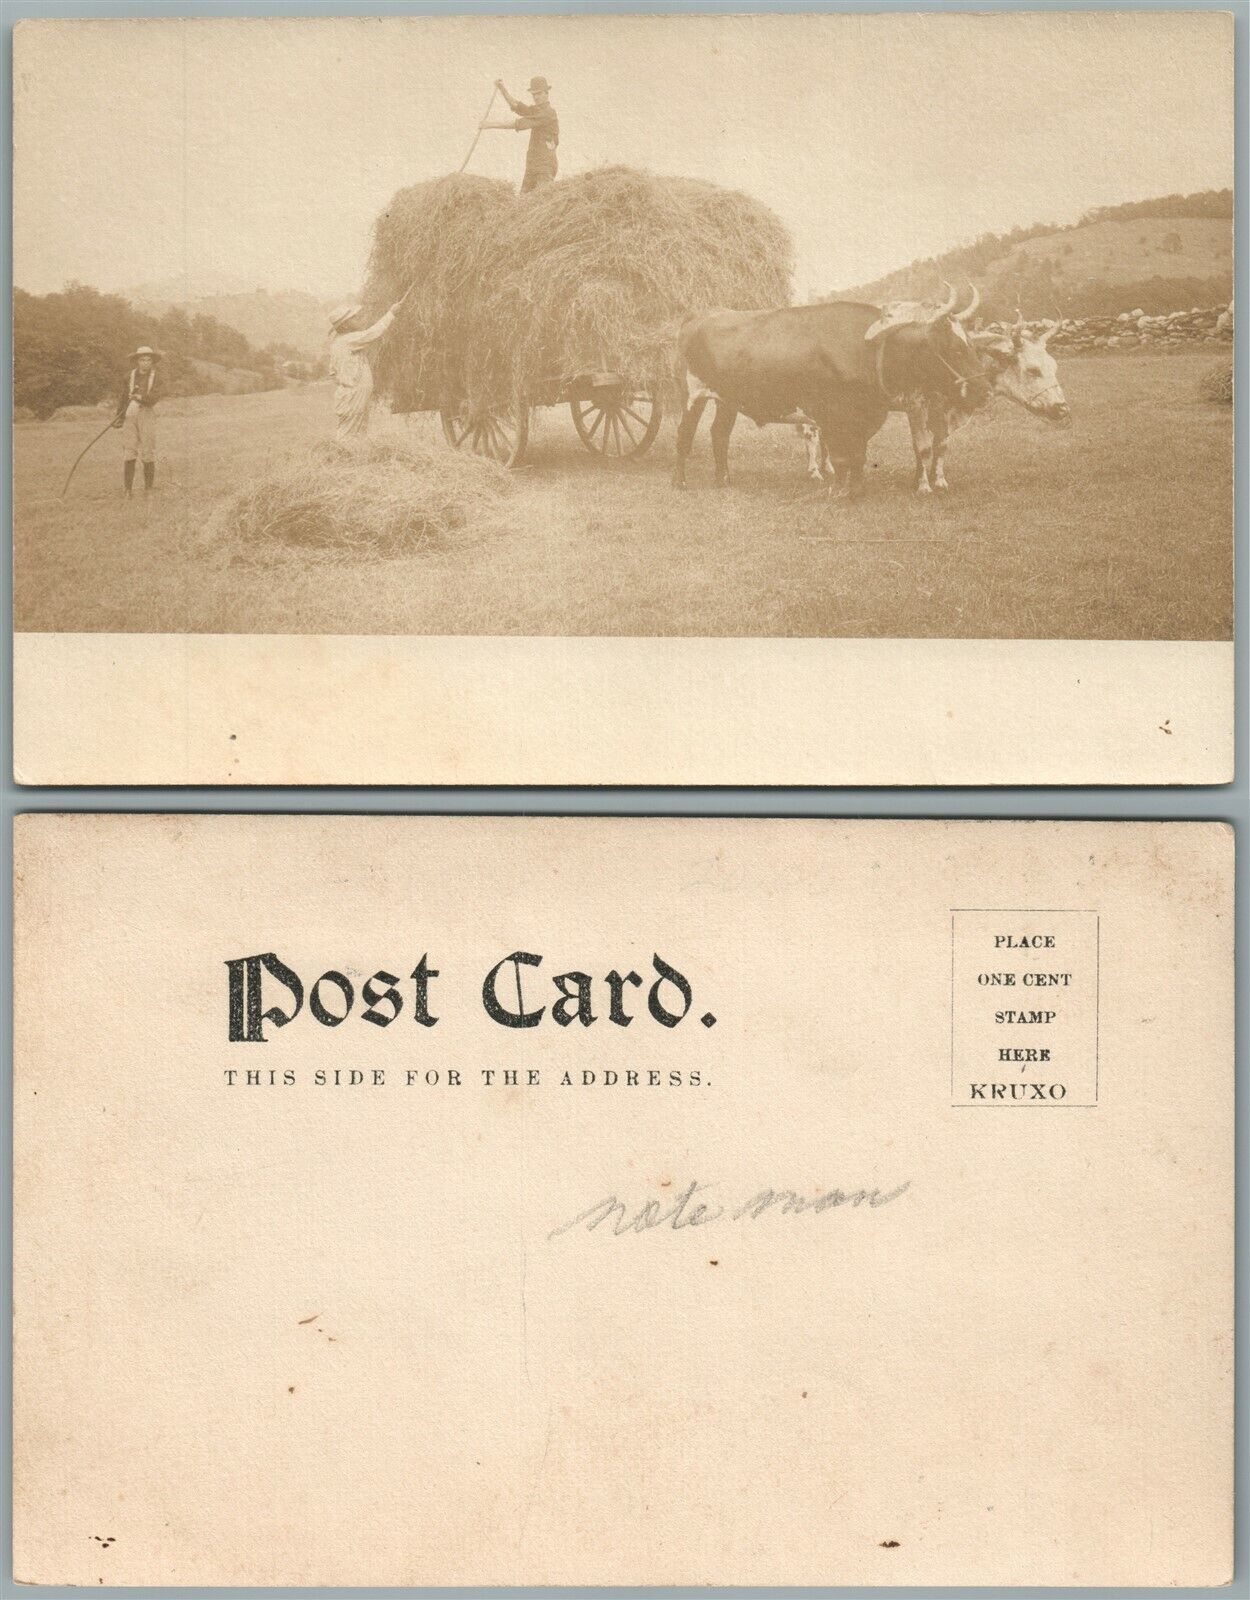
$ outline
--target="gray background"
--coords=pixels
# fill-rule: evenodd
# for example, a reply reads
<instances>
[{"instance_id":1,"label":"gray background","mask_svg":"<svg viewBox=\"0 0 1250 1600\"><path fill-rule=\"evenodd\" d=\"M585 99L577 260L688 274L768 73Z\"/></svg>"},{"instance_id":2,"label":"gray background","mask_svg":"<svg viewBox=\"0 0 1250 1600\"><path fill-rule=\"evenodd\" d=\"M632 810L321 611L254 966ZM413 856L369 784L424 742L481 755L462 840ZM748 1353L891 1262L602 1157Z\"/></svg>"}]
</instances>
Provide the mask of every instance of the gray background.
<instances>
[{"instance_id":1,"label":"gray background","mask_svg":"<svg viewBox=\"0 0 1250 1600\"><path fill-rule=\"evenodd\" d=\"M1037 818L1058 819L1225 820L1237 828L1238 1085L1246 1073L1245 999L1249 990L1250 916L1246 832L1250 809L1247 781L1247 444L1243 398L1247 371L1247 320L1243 313L1236 323L1234 353L1238 400L1236 453L1237 706L1236 781L1231 786L1181 789L528 789L484 788L367 789L39 789L14 786L10 695L0 697L4 751L0 777L0 806L5 844L0 867L6 949L11 949L12 818L26 811L197 812L693 816ZM13 23L28 17L378 15L734 12L1006 10L1232 10L1236 19L1236 299L1247 305L1246 80L1250 0L1217 6L1184 3L1045 5L1040 0L895 3L855 0L848 4L692 0L630 0L607 4L584 0L496 0L492 3L397 4L376 0L322 0L224 4L142 0L38 4L0 0L3 51L4 217L11 209L11 51ZM6 411L0 513L6 543L0 599L6 621L5 660L11 685L11 508L11 347L2 367ZM179 1595L325 1595L466 1594L467 1590L197 1589L176 1590ZM6 958L0 978L0 1039L11 1105L12 1043L11 964ZM2 1592L72 1597L85 1591L69 1588L19 1589L13 1578L9 1500L4 1496ZM1250 1519L1238 1517L1235 1579L1226 1594L1250 1596ZM823 1590L612 1589L583 1592L614 1595L821 1594ZM7 1259L3 1287L6 1356L3 1375L6 1464L11 1458L8 1339L11 1322L11 1267ZM986 1589L840 1589L838 1595L984 1596ZM1244 1338L1237 1339L1238 1442L1244 1441L1247 1403ZM1250 1126L1244 1097L1238 1097L1237 1170L1243 1172ZM1246 1184L1240 1184L1237 1207L1239 1268L1245 1267ZM3 270L7 346L11 346L11 256L6 246ZM1237 1503L1246 1501L1245 1449L1238 1449ZM1239 1329L1246 1309L1245 1270L1241 1270L1236 1300ZM1071 1590L1034 1588L1008 1591L1019 1596L1064 1596ZM11 1192L6 1184L3 1199L6 1234L11 1226ZM1084 1589L1088 1596L1160 1591ZM100 1587L101 1595L164 1592ZM552 1591L527 1589L500 1592L539 1596ZM1174 1594L1208 1594L1208 1590L1170 1590Z\"/></svg>"}]
</instances>

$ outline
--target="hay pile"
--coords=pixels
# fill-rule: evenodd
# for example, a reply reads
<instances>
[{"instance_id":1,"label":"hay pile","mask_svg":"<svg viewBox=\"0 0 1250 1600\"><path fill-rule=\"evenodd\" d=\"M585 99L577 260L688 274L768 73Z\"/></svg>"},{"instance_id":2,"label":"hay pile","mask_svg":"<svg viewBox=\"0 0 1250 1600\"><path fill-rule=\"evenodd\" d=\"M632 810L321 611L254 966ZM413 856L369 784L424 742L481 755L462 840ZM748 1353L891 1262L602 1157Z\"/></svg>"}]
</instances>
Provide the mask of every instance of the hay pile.
<instances>
[{"instance_id":1,"label":"hay pile","mask_svg":"<svg viewBox=\"0 0 1250 1600\"><path fill-rule=\"evenodd\" d=\"M1231 404L1233 400L1234 378L1232 360L1211 367L1204 372L1200 386L1203 397L1212 401Z\"/></svg>"},{"instance_id":2,"label":"hay pile","mask_svg":"<svg viewBox=\"0 0 1250 1600\"><path fill-rule=\"evenodd\" d=\"M206 531L209 542L233 564L266 564L289 548L325 561L408 557L453 529L488 521L514 486L510 475L494 462L466 453L381 443L354 450L330 443L307 455L295 455L227 500Z\"/></svg>"},{"instance_id":3,"label":"hay pile","mask_svg":"<svg viewBox=\"0 0 1250 1600\"><path fill-rule=\"evenodd\" d=\"M751 197L700 181L612 166L562 180L522 197L496 181L456 175L402 189L377 221L364 298L369 314L378 314L415 281L414 293L376 359L375 380L395 410L430 409L463 397L504 401L517 391L535 399L579 370L612 370L637 386L661 387L669 380L675 330L684 315L713 308L762 309L790 302L794 251L788 232L773 212Z\"/></svg>"}]
</instances>

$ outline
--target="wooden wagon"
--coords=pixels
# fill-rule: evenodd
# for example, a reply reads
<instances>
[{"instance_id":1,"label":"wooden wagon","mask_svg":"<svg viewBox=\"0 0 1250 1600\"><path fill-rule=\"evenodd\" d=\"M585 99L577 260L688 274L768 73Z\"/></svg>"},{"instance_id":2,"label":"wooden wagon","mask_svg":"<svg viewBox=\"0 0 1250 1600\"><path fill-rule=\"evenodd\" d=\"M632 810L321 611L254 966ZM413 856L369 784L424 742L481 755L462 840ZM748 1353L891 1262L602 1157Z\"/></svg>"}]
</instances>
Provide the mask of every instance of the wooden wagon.
<instances>
[{"instance_id":1,"label":"wooden wagon","mask_svg":"<svg viewBox=\"0 0 1250 1600\"><path fill-rule=\"evenodd\" d=\"M567 404L579 439L600 465L615 466L642 456L656 440L663 418L663 402L659 391L632 385L612 371L586 369L567 378L551 379L539 389L508 405L464 400L438 408L445 437L451 446L491 458L510 468L523 462L528 445L530 413L534 407Z\"/></svg>"}]
</instances>

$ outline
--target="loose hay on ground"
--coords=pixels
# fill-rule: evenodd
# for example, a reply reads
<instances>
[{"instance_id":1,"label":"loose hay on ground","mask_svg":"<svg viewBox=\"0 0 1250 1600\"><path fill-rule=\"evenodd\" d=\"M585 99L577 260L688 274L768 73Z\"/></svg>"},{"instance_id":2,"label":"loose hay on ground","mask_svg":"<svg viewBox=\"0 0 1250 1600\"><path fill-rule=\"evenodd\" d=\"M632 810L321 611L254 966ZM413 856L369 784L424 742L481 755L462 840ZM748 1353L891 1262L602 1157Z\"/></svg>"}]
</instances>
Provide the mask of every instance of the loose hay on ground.
<instances>
[{"instance_id":1,"label":"loose hay on ground","mask_svg":"<svg viewBox=\"0 0 1250 1600\"><path fill-rule=\"evenodd\" d=\"M1200 387L1203 398L1214 402L1232 403L1234 386L1233 367L1232 360L1227 360L1207 369L1203 374Z\"/></svg>"},{"instance_id":2,"label":"loose hay on ground","mask_svg":"<svg viewBox=\"0 0 1250 1600\"><path fill-rule=\"evenodd\" d=\"M534 401L580 370L612 370L637 387L662 387L669 381L677 327L684 316L713 308L764 309L790 302L794 250L788 232L773 212L752 197L702 181L611 166L562 180L522 197L493 180L455 175L401 189L377 221L364 299L372 315L416 284L397 325L377 354L376 384L398 411L435 408L465 398L505 401L518 392Z\"/></svg>"},{"instance_id":3,"label":"loose hay on ground","mask_svg":"<svg viewBox=\"0 0 1250 1600\"><path fill-rule=\"evenodd\" d=\"M486 530L514 485L507 472L489 460L445 450L376 443L355 451L330 443L317 446L310 455L292 456L273 471L254 480L224 503L207 530L209 543L230 564L266 564L295 550L302 561L332 562L410 557L457 529Z\"/></svg>"}]
</instances>

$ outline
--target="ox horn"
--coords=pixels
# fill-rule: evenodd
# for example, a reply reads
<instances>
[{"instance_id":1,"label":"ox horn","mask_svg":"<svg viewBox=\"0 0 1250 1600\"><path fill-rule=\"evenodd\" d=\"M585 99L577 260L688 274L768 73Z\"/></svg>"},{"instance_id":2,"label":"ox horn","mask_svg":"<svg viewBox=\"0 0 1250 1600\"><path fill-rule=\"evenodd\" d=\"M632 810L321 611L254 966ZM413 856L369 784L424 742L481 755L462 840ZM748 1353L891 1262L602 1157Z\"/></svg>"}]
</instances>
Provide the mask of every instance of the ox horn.
<instances>
[{"instance_id":1,"label":"ox horn","mask_svg":"<svg viewBox=\"0 0 1250 1600\"><path fill-rule=\"evenodd\" d=\"M972 290L972 298L969 304L963 311L956 314L955 320L963 324L969 321L978 308L981 302L980 290L974 285L970 283Z\"/></svg>"},{"instance_id":2,"label":"ox horn","mask_svg":"<svg viewBox=\"0 0 1250 1600\"><path fill-rule=\"evenodd\" d=\"M952 312L957 300L957 295L950 283L940 279L947 293L947 298L944 304L936 309L929 320L934 323Z\"/></svg>"},{"instance_id":3,"label":"ox horn","mask_svg":"<svg viewBox=\"0 0 1250 1600\"><path fill-rule=\"evenodd\" d=\"M1011 336L1014 344L1019 347L1022 341L1024 325L1022 310L1018 308L1016 320L1011 329Z\"/></svg>"},{"instance_id":4,"label":"ox horn","mask_svg":"<svg viewBox=\"0 0 1250 1600\"><path fill-rule=\"evenodd\" d=\"M1038 341L1044 348L1052 336L1058 331L1061 326L1061 319L1051 322L1039 337Z\"/></svg>"}]
</instances>

